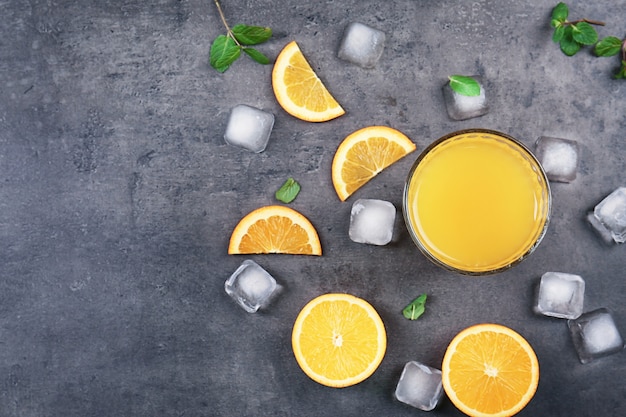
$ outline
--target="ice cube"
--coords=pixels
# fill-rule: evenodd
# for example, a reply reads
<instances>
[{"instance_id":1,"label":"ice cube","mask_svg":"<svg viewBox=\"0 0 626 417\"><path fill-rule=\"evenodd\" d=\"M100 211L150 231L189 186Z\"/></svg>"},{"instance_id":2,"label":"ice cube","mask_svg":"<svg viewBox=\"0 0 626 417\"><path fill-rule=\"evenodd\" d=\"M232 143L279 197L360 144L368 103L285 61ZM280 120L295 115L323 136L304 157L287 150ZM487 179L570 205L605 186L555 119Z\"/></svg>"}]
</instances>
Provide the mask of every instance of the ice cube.
<instances>
[{"instance_id":1,"label":"ice cube","mask_svg":"<svg viewBox=\"0 0 626 417\"><path fill-rule=\"evenodd\" d=\"M610 311L605 308L601 308L581 315L578 319L572 320L568 320L568 325L574 345L578 354L580 362L584 364L590 362L595 359L622 351L624 348L624 341L617 327Z\"/></svg>"},{"instance_id":2,"label":"ice cube","mask_svg":"<svg viewBox=\"0 0 626 417\"><path fill-rule=\"evenodd\" d=\"M449 117L454 120L463 120L476 117L481 116L487 113L489 109L484 86L480 76L475 75L471 77L479 83L480 87L480 94L477 96L465 96L454 91L451 87L449 82L443 86L443 95Z\"/></svg>"},{"instance_id":3,"label":"ice cube","mask_svg":"<svg viewBox=\"0 0 626 417\"><path fill-rule=\"evenodd\" d=\"M601 201L594 209L594 216L604 228L609 231L614 241L618 243L622 243L626 242L626 187L620 187L614 191ZM595 229L598 229L597 224Z\"/></svg>"},{"instance_id":4,"label":"ice cube","mask_svg":"<svg viewBox=\"0 0 626 417\"><path fill-rule=\"evenodd\" d=\"M593 211L587 213L586 219L593 229L604 242L609 245L615 244L611 231L606 228L595 216Z\"/></svg>"},{"instance_id":5,"label":"ice cube","mask_svg":"<svg viewBox=\"0 0 626 417\"><path fill-rule=\"evenodd\" d=\"M276 281L268 272L255 262L251 260L245 260L225 283L225 291L229 295L243 308L248 312L252 313L256 312L259 308L266 307L272 298L277 292L279 287Z\"/></svg>"},{"instance_id":6,"label":"ice cube","mask_svg":"<svg viewBox=\"0 0 626 417\"><path fill-rule=\"evenodd\" d=\"M437 406L441 399L443 394L441 371L415 361L409 361L405 366L398 382L395 392L395 396L399 401L425 411L431 411Z\"/></svg>"},{"instance_id":7,"label":"ice cube","mask_svg":"<svg viewBox=\"0 0 626 417\"><path fill-rule=\"evenodd\" d=\"M578 142L572 140L552 137L542 136L537 141L535 147L536 155L544 170L549 180L554 181L567 183L573 181L576 177L579 154Z\"/></svg>"},{"instance_id":8,"label":"ice cube","mask_svg":"<svg viewBox=\"0 0 626 417\"><path fill-rule=\"evenodd\" d=\"M232 108L224 137L225 141L232 145L242 147L251 151L258 153L262 152L266 148L274 123L274 115L251 106L241 104Z\"/></svg>"},{"instance_id":9,"label":"ice cube","mask_svg":"<svg viewBox=\"0 0 626 417\"><path fill-rule=\"evenodd\" d=\"M578 275L559 272L547 272L542 275L539 283L534 311L539 314L560 318L575 319L579 317L583 311L585 284L584 280Z\"/></svg>"},{"instance_id":10,"label":"ice cube","mask_svg":"<svg viewBox=\"0 0 626 417\"><path fill-rule=\"evenodd\" d=\"M359 243L363 243L377 245L386 245L392 240L396 213L396 209L394 205L387 201L372 199L358 199L353 204L351 211L349 231L349 236L352 241Z\"/></svg>"},{"instance_id":11,"label":"ice cube","mask_svg":"<svg viewBox=\"0 0 626 417\"><path fill-rule=\"evenodd\" d=\"M365 68L373 68L383 53L385 38L385 33L361 23L353 22L348 25L344 31L338 52L339 58Z\"/></svg>"}]
</instances>

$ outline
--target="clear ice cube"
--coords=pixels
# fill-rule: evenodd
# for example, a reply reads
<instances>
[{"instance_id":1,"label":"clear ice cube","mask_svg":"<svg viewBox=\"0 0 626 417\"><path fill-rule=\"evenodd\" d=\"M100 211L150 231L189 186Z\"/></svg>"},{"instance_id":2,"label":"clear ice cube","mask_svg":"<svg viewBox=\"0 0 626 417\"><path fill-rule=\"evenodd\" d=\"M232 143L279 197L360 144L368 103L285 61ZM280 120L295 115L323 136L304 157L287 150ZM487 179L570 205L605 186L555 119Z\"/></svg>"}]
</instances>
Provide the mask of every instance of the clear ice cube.
<instances>
[{"instance_id":1,"label":"clear ice cube","mask_svg":"<svg viewBox=\"0 0 626 417\"><path fill-rule=\"evenodd\" d=\"M451 87L449 82L443 86L443 95L449 117L454 120L463 120L481 116L487 113L489 109L484 86L480 76L475 75L471 77L478 82L480 86L480 94L477 96L465 96L454 91Z\"/></svg>"},{"instance_id":2,"label":"clear ice cube","mask_svg":"<svg viewBox=\"0 0 626 417\"><path fill-rule=\"evenodd\" d=\"M599 224L590 223L602 234L602 228L606 229L607 232L611 234L612 239L617 243L622 243L626 242L626 187L620 187L614 191L601 201L594 209L593 213Z\"/></svg>"},{"instance_id":3,"label":"clear ice cube","mask_svg":"<svg viewBox=\"0 0 626 417\"><path fill-rule=\"evenodd\" d=\"M241 104L232 108L224 137L225 141L232 145L244 148L257 153L262 152L266 148L274 123L274 115L251 106Z\"/></svg>"},{"instance_id":4,"label":"clear ice cube","mask_svg":"<svg viewBox=\"0 0 626 417\"><path fill-rule=\"evenodd\" d=\"M583 279L578 275L559 272L547 272L542 275L539 283L534 310L537 314L541 314L554 317L570 319L576 319L582 314L583 310L585 283Z\"/></svg>"},{"instance_id":5,"label":"clear ice cube","mask_svg":"<svg viewBox=\"0 0 626 417\"><path fill-rule=\"evenodd\" d=\"M425 411L431 411L436 407L442 398L443 392L441 371L415 361L409 361L405 366L398 382L395 392L395 396L399 401Z\"/></svg>"},{"instance_id":6,"label":"clear ice cube","mask_svg":"<svg viewBox=\"0 0 626 417\"><path fill-rule=\"evenodd\" d=\"M559 182L569 183L576 178L579 155L579 150L578 143L572 140L552 137L542 136L537 141L535 147L535 151L537 158L541 164L549 180Z\"/></svg>"},{"instance_id":7,"label":"clear ice cube","mask_svg":"<svg viewBox=\"0 0 626 417\"><path fill-rule=\"evenodd\" d=\"M375 67L383 52L385 40L385 33L361 23L353 22L348 25L344 31L338 52L339 58L365 68L371 68Z\"/></svg>"},{"instance_id":8,"label":"clear ice cube","mask_svg":"<svg viewBox=\"0 0 626 417\"><path fill-rule=\"evenodd\" d=\"M359 243L363 243L377 245L386 245L392 240L396 213L396 209L394 205L387 201L372 199L358 199L353 204L351 211L349 231L349 236L352 241Z\"/></svg>"},{"instance_id":9,"label":"clear ice cube","mask_svg":"<svg viewBox=\"0 0 626 417\"><path fill-rule=\"evenodd\" d=\"M252 313L256 312L259 308L266 307L279 288L276 281L268 272L255 262L251 260L245 260L229 278L225 283L225 291L230 296L244 309L248 312Z\"/></svg>"},{"instance_id":10,"label":"clear ice cube","mask_svg":"<svg viewBox=\"0 0 626 417\"><path fill-rule=\"evenodd\" d=\"M613 317L610 311L605 308L601 308L581 315L578 319L572 320L568 320L568 325L574 345L578 354L580 362L584 364L592 361L597 358L620 352L624 349L624 341L616 325Z\"/></svg>"},{"instance_id":11,"label":"clear ice cube","mask_svg":"<svg viewBox=\"0 0 626 417\"><path fill-rule=\"evenodd\" d=\"M593 211L587 213L586 219L593 229L603 241L605 244L611 245L615 243L611 231L606 228L594 215Z\"/></svg>"}]
</instances>

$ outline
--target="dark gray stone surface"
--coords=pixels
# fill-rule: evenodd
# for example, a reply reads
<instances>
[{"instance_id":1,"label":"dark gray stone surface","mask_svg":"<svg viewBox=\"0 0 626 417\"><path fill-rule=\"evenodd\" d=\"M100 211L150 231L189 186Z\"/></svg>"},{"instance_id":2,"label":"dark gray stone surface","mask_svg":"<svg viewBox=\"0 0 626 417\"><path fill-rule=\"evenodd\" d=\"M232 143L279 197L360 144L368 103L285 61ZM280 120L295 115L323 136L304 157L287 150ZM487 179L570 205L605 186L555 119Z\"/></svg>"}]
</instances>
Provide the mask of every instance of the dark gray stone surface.
<instances>
[{"instance_id":1,"label":"dark gray stone surface","mask_svg":"<svg viewBox=\"0 0 626 417\"><path fill-rule=\"evenodd\" d=\"M404 363L414 359L439 368L447 344L460 329L479 322L498 322L514 328L531 342L540 360L541 378L536 396L520 416L614 416L626 413L626 354L620 353L586 365L579 364L564 321L532 314L532 288L542 273L551 270L580 274L587 282L585 310L607 306L626 335L626 246L606 247L585 224L585 213L616 187L626 185L626 82L611 80L619 59L599 59L586 52L567 59L552 42L549 18L552 3L535 0L513 2L477 1L223 1L229 23L268 24L276 35L260 49L273 59L287 42L296 39L316 71L348 113L323 125L306 123L287 115L275 101L271 87L271 66L261 66L244 57L223 75L207 66L210 41L224 31L213 3L207 0L115 0L55 1L33 0L0 3L0 275L0 416L394 416L427 415L393 400L393 392ZM419 253L399 220L395 242L385 248L352 243L347 234L351 201L339 202L331 185L330 168L335 149L346 134L370 124L389 125L406 133L422 150L435 139L459 128L480 127L505 131L530 146L542 135L578 140L582 153L578 176L571 184L552 183L553 219L544 241L529 259L508 272L484 278L469 278L439 270ZM290 348L291 326L300 308L313 297L328 291L348 292L371 301L387 326L389 345L385 359L372 377L357 386L335 390L310 381L298 368ZM223 283L245 258L225 254L230 233L241 217L254 208L275 202L272 194L289 175L302 183L302 194L290 205L307 216L318 229L324 250L323 257L251 256L286 288L269 310L251 316L234 304L224 292ZM242 102L274 113L277 119L266 151L257 155L225 144L222 138L230 108ZM486 82L491 112L480 118L457 122L448 119L440 92L447 74L480 74ZM388 37L382 59L375 69L365 70L337 59L336 52L344 27L355 20L384 31ZM354 196L386 199L401 209L402 183L417 152L387 169ZM573 2L571 16L605 20L601 35L624 35L625 1ZM403 319L399 310L422 291L430 295L426 314L416 323ZM432 416L461 416L447 399Z\"/></svg>"}]
</instances>

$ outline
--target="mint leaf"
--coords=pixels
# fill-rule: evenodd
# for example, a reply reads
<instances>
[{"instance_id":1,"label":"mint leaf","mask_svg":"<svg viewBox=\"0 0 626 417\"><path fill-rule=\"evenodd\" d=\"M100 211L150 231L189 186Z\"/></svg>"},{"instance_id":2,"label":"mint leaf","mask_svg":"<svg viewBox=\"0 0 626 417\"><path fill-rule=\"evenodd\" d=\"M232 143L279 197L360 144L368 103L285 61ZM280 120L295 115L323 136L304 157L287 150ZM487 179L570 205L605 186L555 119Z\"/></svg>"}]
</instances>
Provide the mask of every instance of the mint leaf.
<instances>
[{"instance_id":1,"label":"mint leaf","mask_svg":"<svg viewBox=\"0 0 626 417\"><path fill-rule=\"evenodd\" d=\"M293 201L299 193L301 188L298 182L296 182L293 178L289 177L286 181L280 188L280 189L276 191L275 196L278 200L285 203L289 203Z\"/></svg>"},{"instance_id":2,"label":"mint leaf","mask_svg":"<svg viewBox=\"0 0 626 417\"><path fill-rule=\"evenodd\" d=\"M232 38L225 35L219 35L214 41L211 47L210 54L210 65L220 72L226 71L232 63L238 59L241 53L241 49Z\"/></svg>"},{"instance_id":3,"label":"mint leaf","mask_svg":"<svg viewBox=\"0 0 626 417\"><path fill-rule=\"evenodd\" d=\"M468 76L458 75L453 75L448 77L450 85L453 90L459 94L466 96L476 96L480 95L480 84L473 78Z\"/></svg>"},{"instance_id":4,"label":"mint leaf","mask_svg":"<svg viewBox=\"0 0 626 417\"><path fill-rule=\"evenodd\" d=\"M572 26L567 26L564 33L563 37L560 41L560 48L564 54L568 56L572 56L576 54L581 48L581 44L574 40L573 35L573 30Z\"/></svg>"},{"instance_id":5,"label":"mint leaf","mask_svg":"<svg viewBox=\"0 0 626 417\"><path fill-rule=\"evenodd\" d=\"M554 32L553 35L552 40L556 43L561 42L559 41L563 38L565 31L565 27L561 25L556 27Z\"/></svg>"},{"instance_id":6,"label":"mint leaf","mask_svg":"<svg viewBox=\"0 0 626 417\"><path fill-rule=\"evenodd\" d=\"M597 56L602 57L607 57L617 55L620 51L622 47L622 42L618 37L608 36L599 41L595 46L594 52Z\"/></svg>"},{"instance_id":7,"label":"mint leaf","mask_svg":"<svg viewBox=\"0 0 626 417\"><path fill-rule=\"evenodd\" d=\"M626 79L626 61L621 61L621 67L618 73L614 75L614 78L617 79Z\"/></svg>"},{"instance_id":8,"label":"mint leaf","mask_svg":"<svg viewBox=\"0 0 626 417\"><path fill-rule=\"evenodd\" d=\"M557 20L562 22L566 20L568 16L569 12L568 6L564 3L560 1L554 8L551 16L553 20Z\"/></svg>"},{"instance_id":9,"label":"mint leaf","mask_svg":"<svg viewBox=\"0 0 626 417\"><path fill-rule=\"evenodd\" d=\"M267 41L272 35L272 31L269 27L251 26L241 24L237 24L232 28L232 32L237 41L245 45L256 45Z\"/></svg>"},{"instance_id":10,"label":"mint leaf","mask_svg":"<svg viewBox=\"0 0 626 417\"><path fill-rule=\"evenodd\" d=\"M402 311L404 317L410 320L415 320L419 318L425 311L425 306L427 295L425 294L421 294L405 307Z\"/></svg>"},{"instance_id":11,"label":"mint leaf","mask_svg":"<svg viewBox=\"0 0 626 417\"><path fill-rule=\"evenodd\" d=\"M598 35L596 31L589 23L584 22L580 22L573 25L572 30L572 35L574 40L579 43L585 45L591 45L595 44L598 40Z\"/></svg>"},{"instance_id":12,"label":"mint leaf","mask_svg":"<svg viewBox=\"0 0 626 417\"><path fill-rule=\"evenodd\" d=\"M248 47L244 47L243 50L246 54L250 56L253 60L261 64L265 65L269 64L270 60L263 54L257 50L253 48Z\"/></svg>"}]
</instances>

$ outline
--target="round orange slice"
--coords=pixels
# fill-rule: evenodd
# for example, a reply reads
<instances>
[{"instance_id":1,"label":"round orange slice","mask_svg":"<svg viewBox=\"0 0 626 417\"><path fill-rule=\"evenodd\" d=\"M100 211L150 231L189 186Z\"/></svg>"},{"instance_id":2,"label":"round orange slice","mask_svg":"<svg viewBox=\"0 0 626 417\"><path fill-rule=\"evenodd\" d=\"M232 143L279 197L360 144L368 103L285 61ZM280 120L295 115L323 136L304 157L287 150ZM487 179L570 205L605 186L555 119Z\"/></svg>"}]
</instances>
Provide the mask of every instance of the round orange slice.
<instances>
[{"instance_id":1,"label":"round orange slice","mask_svg":"<svg viewBox=\"0 0 626 417\"><path fill-rule=\"evenodd\" d=\"M314 71L302 53L296 42L292 41L284 47L276 59L272 74L272 85L277 101L286 112L299 119L312 122L324 122L338 117L345 114L344 110L330 93Z\"/></svg>"},{"instance_id":2,"label":"round orange slice","mask_svg":"<svg viewBox=\"0 0 626 417\"><path fill-rule=\"evenodd\" d=\"M309 220L299 212L288 207L277 205L260 207L251 212L241 219L232 232L228 249L228 254L267 254L271 253L317 255L322 254L320 241L316 230Z\"/></svg>"},{"instance_id":3,"label":"round orange slice","mask_svg":"<svg viewBox=\"0 0 626 417\"><path fill-rule=\"evenodd\" d=\"M442 366L442 379L444 390L453 404L464 413L473 417L499 417L512 416L524 408L533 397L537 389L539 377L539 367L536 355L529 343L519 334L510 328L496 324L479 324L465 329L453 338L445 353Z\"/></svg>"},{"instance_id":4,"label":"round orange slice","mask_svg":"<svg viewBox=\"0 0 626 417\"><path fill-rule=\"evenodd\" d=\"M366 379L373 374L383 359L386 349L386 334L384 324L375 309L367 301L348 294L332 293L319 296L308 303L300 312L293 327L292 338L292 347L297 362L306 375L322 385L339 388L354 385Z\"/></svg>"},{"instance_id":5,"label":"round orange slice","mask_svg":"<svg viewBox=\"0 0 626 417\"><path fill-rule=\"evenodd\" d=\"M369 126L356 131L345 138L339 146L335 154L332 165L332 179L334 187L341 201L345 201L349 196L384 169L416 149L416 145L405 135L401 132L392 128L384 126Z\"/></svg>"}]
</instances>

